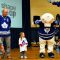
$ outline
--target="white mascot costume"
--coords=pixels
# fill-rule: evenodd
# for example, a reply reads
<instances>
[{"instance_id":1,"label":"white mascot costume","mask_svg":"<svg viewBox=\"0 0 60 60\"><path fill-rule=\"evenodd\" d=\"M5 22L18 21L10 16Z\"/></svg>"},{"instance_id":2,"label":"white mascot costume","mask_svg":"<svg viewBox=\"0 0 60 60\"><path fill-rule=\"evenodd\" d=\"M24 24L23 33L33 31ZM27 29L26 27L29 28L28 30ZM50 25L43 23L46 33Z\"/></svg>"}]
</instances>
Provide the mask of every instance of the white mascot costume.
<instances>
[{"instance_id":1,"label":"white mascot costume","mask_svg":"<svg viewBox=\"0 0 60 60\"><path fill-rule=\"evenodd\" d=\"M54 20L54 16L53 15L49 13L46 13L41 16L41 20L37 20L36 19L35 24L40 24L41 25L38 31L39 37L40 51L40 57L43 58L45 57L45 51L46 53L45 49L46 43L48 47L47 53L48 51L48 55L50 58L54 58L53 47L55 43L55 35L57 32L57 28L54 26L58 24L58 21L56 20Z\"/></svg>"}]
</instances>

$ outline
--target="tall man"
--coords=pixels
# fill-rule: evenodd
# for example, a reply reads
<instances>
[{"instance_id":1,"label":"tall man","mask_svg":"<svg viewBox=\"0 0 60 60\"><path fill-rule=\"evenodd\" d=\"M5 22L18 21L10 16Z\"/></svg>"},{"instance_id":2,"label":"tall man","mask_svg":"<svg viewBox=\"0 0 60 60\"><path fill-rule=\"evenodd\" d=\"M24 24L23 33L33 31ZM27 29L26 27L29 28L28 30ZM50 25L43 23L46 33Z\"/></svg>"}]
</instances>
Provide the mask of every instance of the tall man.
<instances>
[{"instance_id":1,"label":"tall man","mask_svg":"<svg viewBox=\"0 0 60 60\"><path fill-rule=\"evenodd\" d=\"M2 11L2 15L0 15L0 40L2 45L4 40L5 40L7 48L6 50L7 58L11 58L10 53L10 47L11 41L10 43L11 39L10 32L11 20L9 16L7 16L8 14L8 9L6 8L5 7Z\"/></svg>"}]
</instances>

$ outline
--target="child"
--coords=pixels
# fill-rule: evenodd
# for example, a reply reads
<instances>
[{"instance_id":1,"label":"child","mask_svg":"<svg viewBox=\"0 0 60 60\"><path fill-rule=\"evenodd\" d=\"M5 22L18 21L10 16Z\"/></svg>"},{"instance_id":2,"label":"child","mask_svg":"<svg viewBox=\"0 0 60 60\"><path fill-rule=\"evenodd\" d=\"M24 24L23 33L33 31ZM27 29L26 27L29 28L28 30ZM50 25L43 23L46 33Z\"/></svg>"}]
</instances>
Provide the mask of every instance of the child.
<instances>
[{"instance_id":1,"label":"child","mask_svg":"<svg viewBox=\"0 0 60 60\"><path fill-rule=\"evenodd\" d=\"M26 38L25 37L25 33L23 32L20 33L19 44L21 56L21 58L27 58L26 54L27 48L28 43Z\"/></svg>"},{"instance_id":2,"label":"child","mask_svg":"<svg viewBox=\"0 0 60 60\"><path fill-rule=\"evenodd\" d=\"M2 43L1 42L0 40L0 50L4 56L5 52L4 47ZM0 55L0 60L2 59L1 53Z\"/></svg>"},{"instance_id":3,"label":"child","mask_svg":"<svg viewBox=\"0 0 60 60\"><path fill-rule=\"evenodd\" d=\"M59 55L60 53L60 39L58 43L57 42L57 46L56 50Z\"/></svg>"}]
</instances>

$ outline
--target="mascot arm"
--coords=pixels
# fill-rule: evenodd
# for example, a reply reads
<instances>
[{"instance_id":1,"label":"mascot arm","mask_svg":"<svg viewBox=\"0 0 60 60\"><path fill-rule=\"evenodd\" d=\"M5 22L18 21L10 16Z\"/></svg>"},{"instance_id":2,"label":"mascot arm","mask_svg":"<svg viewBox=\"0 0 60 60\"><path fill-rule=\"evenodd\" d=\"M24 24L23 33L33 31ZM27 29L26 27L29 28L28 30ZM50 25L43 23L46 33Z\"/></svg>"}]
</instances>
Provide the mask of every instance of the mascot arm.
<instances>
[{"instance_id":1,"label":"mascot arm","mask_svg":"<svg viewBox=\"0 0 60 60\"><path fill-rule=\"evenodd\" d=\"M41 20L37 20L36 19L35 24L38 24L42 22Z\"/></svg>"}]
</instances>

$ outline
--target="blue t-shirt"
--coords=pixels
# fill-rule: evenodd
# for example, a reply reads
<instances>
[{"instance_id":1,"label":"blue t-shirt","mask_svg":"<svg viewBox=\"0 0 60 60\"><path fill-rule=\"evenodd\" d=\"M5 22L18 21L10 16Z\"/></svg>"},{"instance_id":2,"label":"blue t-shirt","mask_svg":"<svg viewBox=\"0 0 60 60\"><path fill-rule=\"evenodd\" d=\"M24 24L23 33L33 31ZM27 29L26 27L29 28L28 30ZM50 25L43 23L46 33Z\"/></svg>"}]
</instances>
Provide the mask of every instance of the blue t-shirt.
<instances>
[{"instance_id":1,"label":"blue t-shirt","mask_svg":"<svg viewBox=\"0 0 60 60\"><path fill-rule=\"evenodd\" d=\"M10 36L10 32L11 20L9 16L4 17L0 15L0 37L5 37Z\"/></svg>"}]
</instances>

